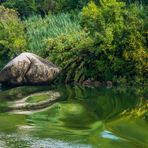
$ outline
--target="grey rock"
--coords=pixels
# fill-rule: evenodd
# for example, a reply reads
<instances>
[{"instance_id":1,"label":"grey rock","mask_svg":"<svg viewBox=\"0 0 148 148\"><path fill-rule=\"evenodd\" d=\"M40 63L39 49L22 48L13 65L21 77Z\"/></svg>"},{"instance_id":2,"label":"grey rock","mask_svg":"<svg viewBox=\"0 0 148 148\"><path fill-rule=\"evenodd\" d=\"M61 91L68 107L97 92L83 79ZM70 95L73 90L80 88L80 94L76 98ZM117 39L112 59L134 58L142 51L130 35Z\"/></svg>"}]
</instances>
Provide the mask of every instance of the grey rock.
<instances>
[{"instance_id":1,"label":"grey rock","mask_svg":"<svg viewBox=\"0 0 148 148\"><path fill-rule=\"evenodd\" d=\"M7 64L0 72L0 83L16 85L29 84L36 84L45 83L49 83L55 79L60 72L60 68L55 65L52 63L34 54L30 53L22 53Z\"/></svg>"}]
</instances>

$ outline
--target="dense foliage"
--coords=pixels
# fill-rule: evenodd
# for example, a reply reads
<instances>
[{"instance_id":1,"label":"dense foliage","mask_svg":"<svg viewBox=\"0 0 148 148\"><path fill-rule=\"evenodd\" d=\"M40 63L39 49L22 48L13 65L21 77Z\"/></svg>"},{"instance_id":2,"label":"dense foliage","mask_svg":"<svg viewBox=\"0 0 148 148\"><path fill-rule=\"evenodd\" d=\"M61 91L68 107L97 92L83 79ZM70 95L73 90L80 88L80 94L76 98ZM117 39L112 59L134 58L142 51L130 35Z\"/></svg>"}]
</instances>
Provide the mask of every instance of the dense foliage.
<instances>
[{"instance_id":1,"label":"dense foliage","mask_svg":"<svg viewBox=\"0 0 148 148\"><path fill-rule=\"evenodd\" d=\"M82 82L88 79L103 81L107 81L109 80L117 82L137 82L139 83L144 82L147 77L148 69L148 19L147 2L143 0L91 0L93 1L85 0L11 0L4 0L0 3L6 7L0 6L0 52L1 62L5 59L9 59L18 54L24 50L35 53L54 62L63 69L61 80L67 82ZM13 10L7 8L13 8ZM18 11L20 15L19 19Z\"/></svg>"},{"instance_id":2,"label":"dense foliage","mask_svg":"<svg viewBox=\"0 0 148 148\"><path fill-rule=\"evenodd\" d=\"M15 55L22 52L25 49L26 43L24 31L23 25L21 21L18 16L18 13L11 9L5 9L4 7L0 6L0 61L1 61L12 58Z\"/></svg>"},{"instance_id":3,"label":"dense foliage","mask_svg":"<svg viewBox=\"0 0 148 148\"><path fill-rule=\"evenodd\" d=\"M22 17L30 16L34 14L39 14L43 16L49 13L50 12L55 12L53 13L77 10L81 9L85 6L86 6L89 1L92 1L90 0L0 0L0 3L6 7L15 9L16 10L20 13ZM146 0L117 0L119 1L123 1L127 3L127 4L136 3L139 5L148 4L148 1ZM99 3L103 0L93 0L97 5Z\"/></svg>"},{"instance_id":4,"label":"dense foliage","mask_svg":"<svg viewBox=\"0 0 148 148\"><path fill-rule=\"evenodd\" d=\"M95 46L94 48L95 43L93 39L84 31L80 31L82 32L76 32L70 35L61 35L55 38L52 38L48 39L47 44L47 51L45 52L46 56L49 55L49 59L53 61L59 65L63 68L63 80L65 80L65 82L73 81L77 81L81 82L87 78L92 77L94 77L96 73L97 74L97 72L94 68L94 60L96 57L91 53L90 52L91 50L95 50ZM99 76L100 75L96 75L97 76Z\"/></svg>"},{"instance_id":5,"label":"dense foliage","mask_svg":"<svg viewBox=\"0 0 148 148\"><path fill-rule=\"evenodd\" d=\"M40 14L44 16L50 12L54 12L69 11L77 9L81 9L83 6L87 4L88 0L4 0L2 4L7 7L9 8L13 8L19 12L22 16L29 16L35 14Z\"/></svg>"},{"instance_id":6,"label":"dense foliage","mask_svg":"<svg viewBox=\"0 0 148 148\"><path fill-rule=\"evenodd\" d=\"M143 4L148 4L148 1L146 0L122 0L128 4L135 3L142 5Z\"/></svg>"},{"instance_id":7,"label":"dense foliage","mask_svg":"<svg viewBox=\"0 0 148 148\"><path fill-rule=\"evenodd\" d=\"M54 39L48 39L48 45L49 57L58 64L64 69L64 79L67 81L82 81L86 79L91 78L99 80L116 80L120 78L127 80L131 80L141 81L146 76L147 72L147 60L148 56L145 38L143 35L145 31L144 29L146 16L140 16L145 13L143 8L139 9L136 5L131 5L130 7L126 8L124 3L113 0L106 0L97 6L94 2L90 2L85 8L84 6L81 17L81 23L85 31L81 33L68 36L61 36Z\"/></svg>"}]
</instances>

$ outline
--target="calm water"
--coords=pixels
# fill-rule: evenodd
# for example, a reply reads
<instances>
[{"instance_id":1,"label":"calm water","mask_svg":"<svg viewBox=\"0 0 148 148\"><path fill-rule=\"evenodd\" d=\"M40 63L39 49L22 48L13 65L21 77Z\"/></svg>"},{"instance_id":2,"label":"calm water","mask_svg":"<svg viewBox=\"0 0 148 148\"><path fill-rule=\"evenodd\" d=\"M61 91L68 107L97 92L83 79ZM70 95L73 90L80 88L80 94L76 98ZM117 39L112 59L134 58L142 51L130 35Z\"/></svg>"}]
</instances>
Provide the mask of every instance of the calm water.
<instances>
[{"instance_id":1,"label":"calm water","mask_svg":"<svg viewBox=\"0 0 148 148\"><path fill-rule=\"evenodd\" d=\"M148 148L148 111L147 88L85 88L77 86L60 86L56 87L38 86L27 86L8 89L0 87L0 148L94 148ZM34 101L38 100L34 106L40 102L45 101L44 105L32 108L32 106L28 104L28 108L14 108L17 106L24 106L25 101L27 102L25 98L31 95L29 104L35 103ZM58 100L54 104L46 103L48 96Z\"/></svg>"}]
</instances>

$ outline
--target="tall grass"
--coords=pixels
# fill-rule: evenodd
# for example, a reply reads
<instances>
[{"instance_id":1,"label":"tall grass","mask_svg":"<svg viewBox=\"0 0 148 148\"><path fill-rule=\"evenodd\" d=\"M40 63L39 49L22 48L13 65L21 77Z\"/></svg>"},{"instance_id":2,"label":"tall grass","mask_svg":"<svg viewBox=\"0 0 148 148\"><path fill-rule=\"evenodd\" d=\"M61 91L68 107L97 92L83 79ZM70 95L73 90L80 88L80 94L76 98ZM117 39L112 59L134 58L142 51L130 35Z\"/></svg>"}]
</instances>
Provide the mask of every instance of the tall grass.
<instances>
[{"instance_id":1,"label":"tall grass","mask_svg":"<svg viewBox=\"0 0 148 148\"><path fill-rule=\"evenodd\" d=\"M43 18L40 16L33 16L24 21L25 26L26 30L26 37L28 46L28 50L35 53L39 54L45 47L45 40L50 37L55 37L62 34L70 34L76 32L78 32L81 28L79 24L79 19L75 18L72 19L70 14L66 13L67 14L61 13L63 14L52 15L48 15Z\"/></svg>"}]
</instances>

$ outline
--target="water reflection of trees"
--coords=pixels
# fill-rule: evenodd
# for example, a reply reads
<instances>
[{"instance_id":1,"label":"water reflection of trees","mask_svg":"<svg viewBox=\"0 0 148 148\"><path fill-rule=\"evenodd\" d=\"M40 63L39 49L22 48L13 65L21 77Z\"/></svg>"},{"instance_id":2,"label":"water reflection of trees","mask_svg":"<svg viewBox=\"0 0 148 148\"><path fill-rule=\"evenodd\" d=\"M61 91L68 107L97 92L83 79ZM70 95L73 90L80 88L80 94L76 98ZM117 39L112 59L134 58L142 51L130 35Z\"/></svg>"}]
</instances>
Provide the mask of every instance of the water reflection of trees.
<instances>
[{"instance_id":1,"label":"water reflection of trees","mask_svg":"<svg viewBox=\"0 0 148 148\"><path fill-rule=\"evenodd\" d=\"M100 120L106 120L114 118L118 116L125 115L137 117L141 117L146 116L147 106L148 108L147 93L147 88L145 87L131 87L133 88L127 87L118 87L109 89L105 88L87 88L79 86L66 86L64 87L60 87L59 89L63 94L63 99L67 101L67 100L72 101L73 100L78 101L78 100L86 104L88 109L96 114Z\"/></svg>"},{"instance_id":2,"label":"water reflection of trees","mask_svg":"<svg viewBox=\"0 0 148 148\"><path fill-rule=\"evenodd\" d=\"M31 134L37 135L41 137L52 137L56 139L72 140L76 140L80 139L82 140L86 140L86 143L92 142L98 144L98 140L102 140L104 144L104 140L101 136L101 133L105 130L111 129L115 133L120 135L127 136L127 129L130 130L133 125L133 123L129 124L129 120L125 120L132 118L132 122L136 118L147 118L147 113L146 113L148 105L147 98L147 88L124 88L120 87L107 89L108 88L88 88L77 86L59 86L61 85L53 87L40 86L28 87L24 86L15 88L0 92L0 97L1 101L0 110L1 111L4 100L10 100L12 101L21 99L37 92L46 92L50 90L58 92L62 95L61 96L57 103L56 103L44 110L36 112L32 112L32 114L28 115L20 115L20 116L13 114L13 112L11 116L5 115L5 119L3 115L0 116L1 125L0 129L3 129L6 133L7 127L11 127L7 131L19 131L20 127L24 125L34 125L31 130ZM133 133L131 130L128 134L132 139ZM140 121L140 125L143 125L143 121L144 120ZM138 126L134 125L134 127L140 127ZM145 127L141 130L145 130ZM126 126L126 128L122 128ZM90 141L88 140L90 137ZM97 136L100 135L100 137Z\"/></svg>"},{"instance_id":3,"label":"water reflection of trees","mask_svg":"<svg viewBox=\"0 0 148 148\"><path fill-rule=\"evenodd\" d=\"M65 101L76 102L85 105L85 109L86 108L97 116L99 120L108 120L114 118L118 116L129 115L133 116L138 117L146 116L146 111L148 106L147 95L147 88L145 87L135 87L131 88L127 87L119 87L107 89L108 88L88 88L80 86L74 86L64 85L59 85L55 87L41 86L26 86L9 89L5 91L0 92L0 96L1 102L1 106L5 104L6 107L6 103L5 100L18 100L37 92L52 90L57 91L61 94L61 99L59 100Z\"/></svg>"}]
</instances>

